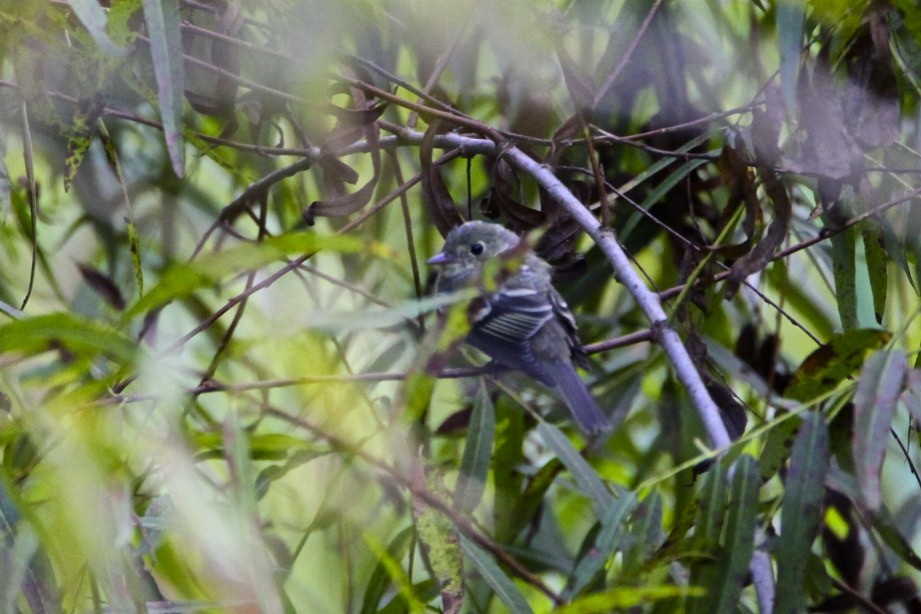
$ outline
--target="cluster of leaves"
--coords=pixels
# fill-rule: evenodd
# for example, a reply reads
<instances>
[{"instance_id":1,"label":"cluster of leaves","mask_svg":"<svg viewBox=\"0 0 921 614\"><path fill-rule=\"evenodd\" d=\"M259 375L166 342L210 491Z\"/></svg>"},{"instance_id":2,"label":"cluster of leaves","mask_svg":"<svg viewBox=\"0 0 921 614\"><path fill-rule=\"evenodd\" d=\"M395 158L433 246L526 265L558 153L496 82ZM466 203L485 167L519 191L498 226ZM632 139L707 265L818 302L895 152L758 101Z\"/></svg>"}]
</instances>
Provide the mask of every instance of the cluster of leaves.
<instances>
[{"instance_id":1,"label":"cluster of leaves","mask_svg":"<svg viewBox=\"0 0 921 614\"><path fill-rule=\"evenodd\" d=\"M0 0L0 199L3 213L0 277L0 610L339 611L601 611L638 606L657 611L779 611L920 608L918 538L921 497L911 430L921 418L921 372L917 356L921 243L911 224L919 212L921 12L906 0L692 3L566 0L535 8L531 2L200 0ZM589 441L562 419L558 399L513 374L485 375L477 357L458 349L466 318L437 323L423 260L450 228L467 218L490 219L535 237L535 249L553 265L593 361L591 390L619 426L610 437ZM688 363L658 342L676 330L684 341ZM721 414L715 431L706 407L712 399Z\"/></svg>"}]
</instances>

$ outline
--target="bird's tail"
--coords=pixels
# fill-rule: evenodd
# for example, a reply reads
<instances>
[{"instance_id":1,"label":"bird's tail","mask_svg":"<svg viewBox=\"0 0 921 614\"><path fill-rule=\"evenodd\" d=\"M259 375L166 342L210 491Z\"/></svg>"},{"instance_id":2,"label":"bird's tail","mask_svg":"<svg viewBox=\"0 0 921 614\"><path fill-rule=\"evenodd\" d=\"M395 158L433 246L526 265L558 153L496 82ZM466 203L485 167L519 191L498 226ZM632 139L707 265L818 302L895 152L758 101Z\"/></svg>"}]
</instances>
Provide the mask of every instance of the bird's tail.
<instances>
[{"instance_id":1,"label":"bird's tail","mask_svg":"<svg viewBox=\"0 0 921 614\"><path fill-rule=\"evenodd\" d=\"M578 426L587 434L597 434L609 431L613 428L611 421L604 413L591 395L582 379L571 363L560 362L555 365L554 380Z\"/></svg>"}]
</instances>

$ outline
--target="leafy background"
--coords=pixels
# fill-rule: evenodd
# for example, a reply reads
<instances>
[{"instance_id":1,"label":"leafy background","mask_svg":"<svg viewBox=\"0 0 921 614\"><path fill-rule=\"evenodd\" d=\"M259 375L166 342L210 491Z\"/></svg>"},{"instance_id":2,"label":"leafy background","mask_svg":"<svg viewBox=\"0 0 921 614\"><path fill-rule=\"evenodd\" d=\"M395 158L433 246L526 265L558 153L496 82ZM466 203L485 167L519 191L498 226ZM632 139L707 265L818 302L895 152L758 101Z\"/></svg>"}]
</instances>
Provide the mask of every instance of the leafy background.
<instances>
[{"instance_id":1,"label":"leafy background","mask_svg":"<svg viewBox=\"0 0 921 614\"><path fill-rule=\"evenodd\" d=\"M0 611L96 611L603 612L634 607L644 611L919 611L917 421L921 416L921 373L918 369L920 11L907 0L847 2L479 1L87 0L23 2L0 1L0 312ZM481 357L456 347L466 323L438 323L425 261L452 225L471 216L533 233L536 249L553 264L592 356L591 389L619 426L610 438L588 441L569 423L554 397L511 373L487 378Z\"/></svg>"}]
</instances>

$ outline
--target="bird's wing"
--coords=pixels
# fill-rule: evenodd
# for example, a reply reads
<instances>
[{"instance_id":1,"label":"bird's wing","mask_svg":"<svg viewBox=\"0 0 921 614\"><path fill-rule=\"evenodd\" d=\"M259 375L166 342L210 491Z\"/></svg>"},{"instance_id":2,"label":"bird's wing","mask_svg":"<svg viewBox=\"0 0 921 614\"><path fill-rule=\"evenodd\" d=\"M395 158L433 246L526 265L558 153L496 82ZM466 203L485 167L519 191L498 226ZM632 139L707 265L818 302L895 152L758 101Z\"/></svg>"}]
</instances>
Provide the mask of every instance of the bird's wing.
<instances>
[{"instance_id":1,"label":"bird's wing","mask_svg":"<svg viewBox=\"0 0 921 614\"><path fill-rule=\"evenodd\" d=\"M587 369L589 365L588 359L578 335L578 331L575 319L565 300L556 289L551 287L549 293L549 298L553 311L554 315L562 325L566 333L568 343L572 359L575 364Z\"/></svg>"},{"instance_id":2,"label":"bird's wing","mask_svg":"<svg viewBox=\"0 0 921 614\"><path fill-rule=\"evenodd\" d=\"M530 340L548 321L555 317L554 308L546 291L521 287L504 288L487 298L482 307L474 316L474 324L466 341L498 362L522 371L546 385L553 386L553 377L546 366L533 355Z\"/></svg>"}]
</instances>

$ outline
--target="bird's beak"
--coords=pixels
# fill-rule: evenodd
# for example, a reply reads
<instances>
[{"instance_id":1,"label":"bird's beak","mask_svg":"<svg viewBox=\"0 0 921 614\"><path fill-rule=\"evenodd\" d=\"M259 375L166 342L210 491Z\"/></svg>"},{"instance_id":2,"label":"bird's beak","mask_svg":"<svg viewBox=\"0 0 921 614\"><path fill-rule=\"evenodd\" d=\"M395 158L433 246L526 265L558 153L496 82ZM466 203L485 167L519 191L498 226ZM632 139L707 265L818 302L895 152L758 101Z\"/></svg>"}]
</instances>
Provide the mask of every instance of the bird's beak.
<instances>
[{"instance_id":1,"label":"bird's beak","mask_svg":"<svg viewBox=\"0 0 921 614\"><path fill-rule=\"evenodd\" d=\"M444 252L440 252L427 260L427 264L432 265L441 265L450 263L451 259Z\"/></svg>"}]
</instances>

